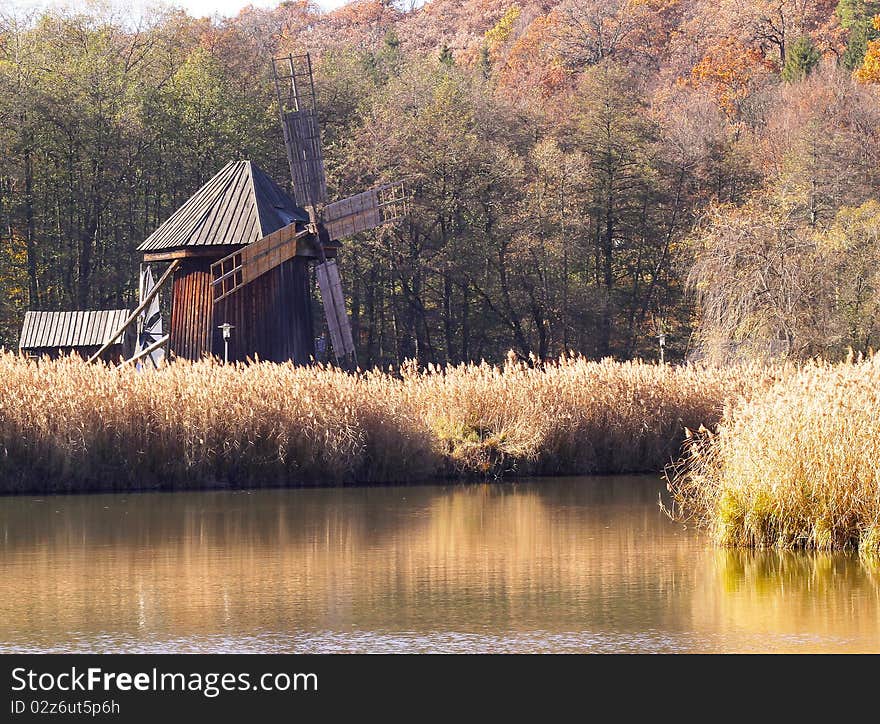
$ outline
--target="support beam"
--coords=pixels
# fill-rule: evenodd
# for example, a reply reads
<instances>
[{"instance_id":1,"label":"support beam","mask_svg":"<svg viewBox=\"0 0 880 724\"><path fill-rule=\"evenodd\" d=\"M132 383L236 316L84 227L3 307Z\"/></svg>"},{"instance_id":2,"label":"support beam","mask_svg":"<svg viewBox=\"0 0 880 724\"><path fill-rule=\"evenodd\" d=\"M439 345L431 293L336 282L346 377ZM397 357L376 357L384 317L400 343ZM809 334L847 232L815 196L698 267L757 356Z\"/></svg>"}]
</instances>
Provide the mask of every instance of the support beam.
<instances>
[{"instance_id":1,"label":"support beam","mask_svg":"<svg viewBox=\"0 0 880 724\"><path fill-rule=\"evenodd\" d=\"M108 349L113 345L118 337L122 335L126 328L131 325L144 310L158 293L161 288L170 277L180 264L180 260L174 260L159 280L152 289L110 339L94 354L88 359L88 363L94 362Z\"/></svg>"},{"instance_id":2,"label":"support beam","mask_svg":"<svg viewBox=\"0 0 880 724\"><path fill-rule=\"evenodd\" d=\"M120 367L124 366L137 361L148 355L161 347L168 342L170 335L166 335L143 350L139 352L132 357L124 361L120 365Z\"/></svg>"},{"instance_id":3,"label":"support beam","mask_svg":"<svg viewBox=\"0 0 880 724\"><path fill-rule=\"evenodd\" d=\"M162 251L145 252L143 256L143 261L148 263L172 261L176 259L208 258L217 258L228 254L236 250L241 248L241 245L215 245L214 244L201 246L187 247L180 249L174 249Z\"/></svg>"}]
</instances>

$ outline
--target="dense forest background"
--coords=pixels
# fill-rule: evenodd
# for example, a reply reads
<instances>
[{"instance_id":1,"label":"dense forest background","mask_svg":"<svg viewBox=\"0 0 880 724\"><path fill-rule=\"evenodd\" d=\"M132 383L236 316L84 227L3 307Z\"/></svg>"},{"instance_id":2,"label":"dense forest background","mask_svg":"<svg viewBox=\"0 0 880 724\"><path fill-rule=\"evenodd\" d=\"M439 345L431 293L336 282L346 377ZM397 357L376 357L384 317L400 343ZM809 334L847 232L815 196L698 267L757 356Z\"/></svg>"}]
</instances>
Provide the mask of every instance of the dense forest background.
<instances>
[{"instance_id":1,"label":"dense forest background","mask_svg":"<svg viewBox=\"0 0 880 724\"><path fill-rule=\"evenodd\" d=\"M412 356L424 363L502 357L508 349L544 358L575 350L586 355L657 358L659 333L667 334L667 358L708 357L713 359L830 356L872 349L880 333L880 202L878 194L880 147L880 3L844 0L434 0L416 8L380 0L359 0L328 14L303 1L283 2L274 10L246 9L230 20L197 19L167 8L136 18L108 7L0 17L0 343L15 347L24 310L132 306L136 295L137 245L228 160L249 157L282 183L289 179L268 62L272 55L309 50L315 64L331 199L403 176L413 194L413 211L404 223L349 240L342 252L343 275L362 365L393 363Z\"/></svg>"}]
</instances>

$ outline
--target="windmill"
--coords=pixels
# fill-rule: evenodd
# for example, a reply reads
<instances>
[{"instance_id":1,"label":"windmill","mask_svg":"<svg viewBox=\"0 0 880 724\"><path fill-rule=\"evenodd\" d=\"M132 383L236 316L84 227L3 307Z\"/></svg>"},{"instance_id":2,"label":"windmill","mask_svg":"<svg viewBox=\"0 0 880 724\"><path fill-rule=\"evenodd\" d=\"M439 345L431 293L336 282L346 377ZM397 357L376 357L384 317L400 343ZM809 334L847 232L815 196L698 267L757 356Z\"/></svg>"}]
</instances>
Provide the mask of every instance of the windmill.
<instances>
[{"instance_id":1,"label":"windmill","mask_svg":"<svg viewBox=\"0 0 880 724\"><path fill-rule=\"evenodd\" d=\"M216 306L253 281L295 256L310 256L317 261L315 269L334 354L338 363L356 364L355 349L338 268L334 259L328 257L327 250L336 248L338 240L400 219L406 212L406 195L401 181L380 185L363 192L328 203L325 172L311 60L308 54L272 58L272 67L295 204L305 212L303 217L213 263L211 269L216 319ZM312 253L303 253L304 247Z\"/></svg>"},{"instance_id":2,"label":"windmill","mask_svg":"<svg viewBox=\"0 0 880 724\"><path fill-rule=\"evenodd\" d=\"M335 357L340 364L356 364L355 348L335 258L341 239L394 221L406 214L407 201L402 182L389 183L328 203L322 148L310 57L306 54L273 59L272 67L294 195L294 199L251 160L235 160L226 164L138 246L145 264L170 262L152 289L142 288L141 301L88 360L101 359L131 325L140 321L140 350L125 362L132 364L166 346L170 356L196 360L208 355L236 361L256 359L306 364L315 357L310 267L314 263ZM171 315L168 333L163 335L155 308L158 292L170 282Z\"/></svg>"}]
</instances>

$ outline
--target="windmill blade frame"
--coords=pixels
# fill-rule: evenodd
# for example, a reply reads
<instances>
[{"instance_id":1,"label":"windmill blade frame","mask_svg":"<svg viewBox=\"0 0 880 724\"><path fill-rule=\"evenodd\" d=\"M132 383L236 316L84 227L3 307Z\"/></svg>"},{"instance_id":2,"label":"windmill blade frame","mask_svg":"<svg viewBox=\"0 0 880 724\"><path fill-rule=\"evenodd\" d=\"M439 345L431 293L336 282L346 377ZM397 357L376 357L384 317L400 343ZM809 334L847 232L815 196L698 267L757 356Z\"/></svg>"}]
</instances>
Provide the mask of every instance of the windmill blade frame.
<instances>
[{"instance_id":1,"label":"windmill blade frame","mask_svg":"<svg viewBox=\"0 0 880 724\"><path fill-rule=\"evenodd\" d=\"M327 195L326 181L311 62L309 54L290 55L272 59L273 76L278 99L279 109L295 199L298 205L308 209L325 202Z\"/></svg>"},{"instance_id":2,"label":"windmill blade frame","mask_svg":"<svg viewBox=\"0 0 880 724\"><path fill-rule=\"evenodd\" d=\"M213 295L214 304L234 293L260 276L301 253L301 244L311 245L308 239L311 235L310 230L301 228L294 222L211 264Z\"/></svg>"},{"instance_id":3,"label":"windmill blade frame","mask_svg":"<svg viewBox=\"0 0 880 724\"><path fill-rule=\"evenodd\" d=\"M350 320L347 313L340 275L335 260L328 260L316 265L315 269L330 334L334 355L338 362L348 357L355 359L355 349Z\"/></svg>"},{"instance_id":4,"label":"windmill blade frame","mask_svg":"<svg viewBox=\"0 0 880 724\"><path fill-rule=\"evenodd\" d=\"M305 208L314 207L326 201L327 192L319 125L316 112L312 109L285 113L283 119L285 134L285 141L296 203Z\"/></svg>"},{"instance_id":5,"label":"windmill blade frame","mask_svg":"<svg viewBox=\"0 0 880 724\"><path fill-rule=\"evenodd\" d=\"M407 212L407 198L403 181L398 181L377 186L366 191L326 205L322 212L322 222L330 239L340 239L401 219Z\"/></svg>"}]
</instances>

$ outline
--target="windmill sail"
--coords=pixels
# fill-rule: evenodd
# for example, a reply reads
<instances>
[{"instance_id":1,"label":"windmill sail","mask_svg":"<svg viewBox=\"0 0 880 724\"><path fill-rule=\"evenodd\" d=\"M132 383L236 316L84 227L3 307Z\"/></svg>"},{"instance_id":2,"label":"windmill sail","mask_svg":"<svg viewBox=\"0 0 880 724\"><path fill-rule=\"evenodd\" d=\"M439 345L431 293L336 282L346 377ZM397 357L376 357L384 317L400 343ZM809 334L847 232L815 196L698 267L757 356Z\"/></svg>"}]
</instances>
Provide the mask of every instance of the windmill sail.
<instances>
[{"instance_id":1,"label":"windmill sail","mask_svg":"<svg viewBox=\"0 0 880 724\"><path fill-rule=\"evenodd\" d=\"M319 127L316 113L313 109L284 113L285 141L295 197L298 204L304 207L314 206L325 201L327 194Z\"/></svg>"},{"instance_id":2,"label":"windmill sail","mask_svg":"<svg viewBox=\"0 0 880 724\"><path fill-rule=\"evenodd\" d=\"M406 214L406 198L403 183L399 181L375 187L366 191L332 203L325 206L322 214L324 225L331 239L339 239L359 233L399 219Z\"/></svg>"},{"instance_id":3,"label":"windmill sail","mask_svg":"<svg viewBox=\"0 0 880 724\"><path fill-rule=\"evenodd\" d=\"M331 342L336 358L340 360L350 355L354 355L355 351L350 322L346 309L338 268L334 260L328 260L316 266L316 274L322 298L331 338Z\"/></svg>"},{"instance_id":4,"label":"windmill sail","mask_svg":"<svg viewBox=\"0 0 880 724\"><path fill-rule=\"evenodd\" d=\"M326 201L326 182L310 57L306 54L301 56L290 55L273 59L273 71L287 153L296 202L303 207L313 207Z\"/></svg>"},{"instance_id":5,"label":"windmill sail","mask_svg":"<svg viewBox=\"0 0 880 724\"><path fill-rule=\"evenodd\" d=\"M301 250L309 231L296 228L298 224L292 223L221 259L211 265L212 281L215 303L229 296L258 277L297 255Z\"/></svg>"},{"instance_id":6,"label":"windmill sail","mask_svg":"<svg viewBox=\"0 0 880 724\"><path fill-rule=\"evenodd\" d=\"M308 212L308 223L293 224L276 232L279 238L266 237L212 265L215 303L235 292L254 278L293 256L317 257L316 273L336 361L356 362L355 347L336 261L327 259L324 246L335 247L331 242L400 219L406 212L406 196L402 182L386 184L326 205L327 191L311 61L309 54L274 58L272 66L287 154L296 203Z\"/></svg>"},{"instance_id":7,"label":"windmill sail","mask_svg":"<svg viewBox=\"0 0 880 724\"><path fill-rule=\"evenodd\" d=\"M138 319L138 329L136 353L143 352L162 338L162 322L158 296L154 296L152 300ZM139 299L141 304L155 286L151 268L147 266L142 271L140 277L140 286ZM164 358L164 350L158 348L145 355L145 360L149 360L153 367L158 368ZM137 369L141 369L140 361Z\"/></svg>"}]
</instances>

